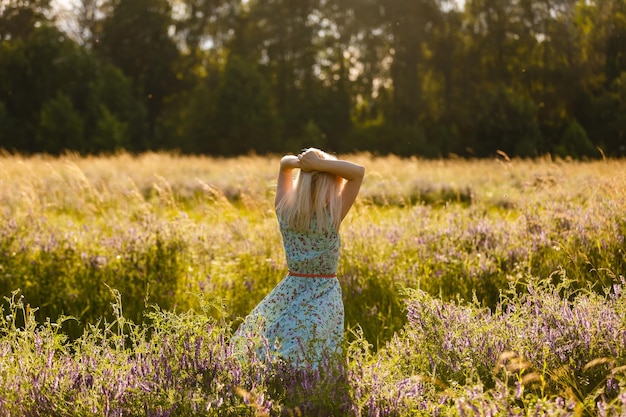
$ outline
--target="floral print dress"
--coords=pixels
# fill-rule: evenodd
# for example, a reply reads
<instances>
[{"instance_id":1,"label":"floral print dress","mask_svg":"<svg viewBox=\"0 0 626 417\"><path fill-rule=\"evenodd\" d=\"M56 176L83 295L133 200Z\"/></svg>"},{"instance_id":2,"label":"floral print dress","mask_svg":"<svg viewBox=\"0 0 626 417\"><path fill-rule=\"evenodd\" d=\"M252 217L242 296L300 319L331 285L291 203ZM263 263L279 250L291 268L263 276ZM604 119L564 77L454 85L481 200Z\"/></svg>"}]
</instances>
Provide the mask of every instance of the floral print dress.
<instances>
[{"instance_id":1,"label":"floral print dress","mask_svg":"<svg viewBox=\"0 0 626 417\"><path fill-rule=\"evenodd\" d=\"M340 352L343 338L344 310L340 284L336 277L340 243L339 233L333 228L327 232L319 231L314 219L310 230L298 233L279 218L279 223L289 272L281 281L250 313L237 331L237 335L244 336L249 340L255 334L261 336L270 352L278 355L284 360L295 366L310 366L317 367L321 361Z\"/></svg>"}]
</instances>

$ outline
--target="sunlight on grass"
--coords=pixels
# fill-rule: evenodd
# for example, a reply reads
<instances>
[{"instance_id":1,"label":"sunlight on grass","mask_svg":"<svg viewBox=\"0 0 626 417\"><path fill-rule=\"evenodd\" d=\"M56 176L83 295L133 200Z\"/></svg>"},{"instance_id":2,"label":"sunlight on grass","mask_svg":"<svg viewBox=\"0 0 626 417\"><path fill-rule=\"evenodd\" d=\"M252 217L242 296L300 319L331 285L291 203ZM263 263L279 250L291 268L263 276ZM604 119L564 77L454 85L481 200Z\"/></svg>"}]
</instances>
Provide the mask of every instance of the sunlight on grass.
<instances>
[{"instance_id":1,"label":"sunlight on grass","mask_svg":"<svg viewBox=\"0 0 626 417\"><path fill-rule=\"evenodd\" d=\"M278 157L247 156L231 159L152 153L134 156L124 153L105 157L0 156L0 255L0 293L7 297L0 323L0 415L166 415L381 415L474 415L476 409L485 415L619 415L626 410L626 328L623 289L626 266L626 162L617 160L587 162L555 160L425 160L361 154L349 156L368 169L360 198L342 226L342 255L339 270L346 312L346 358L339 371L328 368L326 375L298 374L277 363L237 363L227 343L233 328L287 273L273 203Z\"/></svg>"}]
</instances>

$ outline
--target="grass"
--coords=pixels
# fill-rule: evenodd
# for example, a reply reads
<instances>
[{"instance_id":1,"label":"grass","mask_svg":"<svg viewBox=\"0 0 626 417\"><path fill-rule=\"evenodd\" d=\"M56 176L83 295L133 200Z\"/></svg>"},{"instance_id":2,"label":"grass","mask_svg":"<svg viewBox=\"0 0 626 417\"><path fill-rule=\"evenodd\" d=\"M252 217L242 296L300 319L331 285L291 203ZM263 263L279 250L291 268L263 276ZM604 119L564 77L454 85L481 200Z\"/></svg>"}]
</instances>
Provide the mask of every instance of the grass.
<instances>
[{"instance_id":1,"label":"grass","mask_svg":"<svg viewBox=\"0 0 626 417\"><path fill-rule=\"evenodd\" d=\"M325 369L321 375L285 369L280 363L237 363L227 342L238 322L284 277L286 266L272 202L278 157L249 156L227 159L155 153L134 156L125 153L104 157L0 156L0 294L6 296L0 329L0 415L276 415L300 412L311 415L619 415L626 410L624 273L626 264L626 170L624 161L504 160L423 160L361 154L348 156L366 166L367 175L357 204L342 226L342 255L339 268L346 312L346 355L340 370Z\"/></svg>"}]
</instances>

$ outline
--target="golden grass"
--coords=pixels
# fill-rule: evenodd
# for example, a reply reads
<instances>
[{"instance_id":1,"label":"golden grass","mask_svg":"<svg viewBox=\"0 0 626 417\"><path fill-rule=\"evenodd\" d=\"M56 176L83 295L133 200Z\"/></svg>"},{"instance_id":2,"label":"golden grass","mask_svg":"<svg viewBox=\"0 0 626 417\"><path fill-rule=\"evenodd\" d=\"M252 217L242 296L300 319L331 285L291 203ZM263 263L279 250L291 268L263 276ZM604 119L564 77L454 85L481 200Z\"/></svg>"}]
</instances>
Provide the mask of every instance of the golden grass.
<instances>
[{"instance_id":1,"label":"golden grass","mask_svg":"<svg viewBox=\"0 0 626 417\"><path fill-rule=\"evenodd\" d=\"M132 204L155 196L165 204L173 204L176 198L188 199L201 192L207 200L220 202L222 196L231 201L259 204L273 195L279 156L243 156L235 158L218 158L206 156L190 156L167 153L149 153L138 155L120 153L115 155L98 157L83 157L73 154L56 157L38 155L30 157L5 154L0 157L0 195L5 205L40 210L52 205L60 205L73 199L80 199L95 204L115 200ZM472 190L474 199L485 200L498 198L525 199L538 192L548 191L556 197L584 196L585 200L606 192L618 196L623 195L626 182L626 160L604 160L587 162L544 159L532 160L466 160L462 159L430 160L361 154L342 156L367 166L367 172L362 191L363 200L380 195L392 203L398 203L419 191L445 187L454 190Z\"/></svg>"}]
</instances>

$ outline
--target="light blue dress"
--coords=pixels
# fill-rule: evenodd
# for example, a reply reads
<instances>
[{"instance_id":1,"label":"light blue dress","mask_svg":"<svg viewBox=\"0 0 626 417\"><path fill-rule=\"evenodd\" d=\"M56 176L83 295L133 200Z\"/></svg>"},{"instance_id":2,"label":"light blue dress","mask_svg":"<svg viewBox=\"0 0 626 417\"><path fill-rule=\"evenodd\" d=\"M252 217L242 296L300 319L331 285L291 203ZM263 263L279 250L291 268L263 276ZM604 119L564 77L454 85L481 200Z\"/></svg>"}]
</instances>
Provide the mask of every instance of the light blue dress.
<instances>
[{"instance_id":1,"label":"light blue dress","mask_svg":"<svg viewBox=\"0 0 626 417\"><path fill-rule=\"evenodd\" d=\"M279 223L289 272L281 281L253 310L245 319L235 335L251 340L255 334L265 341L269 352L279 355L282 359L297 367L306 366L317 367L323 360L341 352L344 323L344 310L340 284L336 277L340 244L339 233L333 228L325 232L318 231L315 219L312 223L311 229L303 233L291 228L279 218Z\"/></svg>"}]
</instances>

